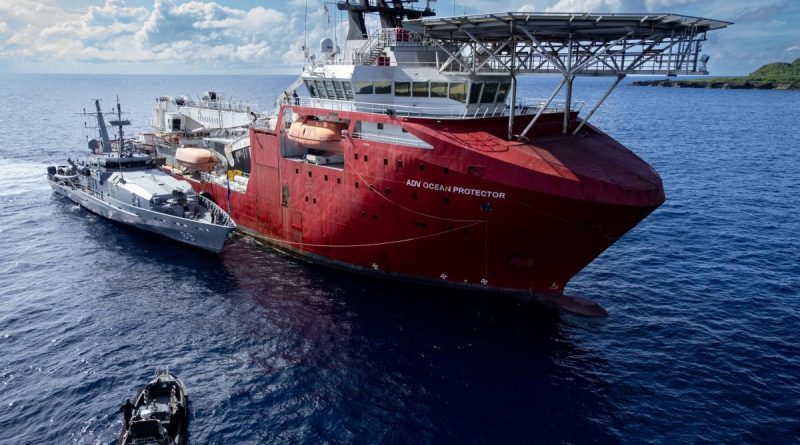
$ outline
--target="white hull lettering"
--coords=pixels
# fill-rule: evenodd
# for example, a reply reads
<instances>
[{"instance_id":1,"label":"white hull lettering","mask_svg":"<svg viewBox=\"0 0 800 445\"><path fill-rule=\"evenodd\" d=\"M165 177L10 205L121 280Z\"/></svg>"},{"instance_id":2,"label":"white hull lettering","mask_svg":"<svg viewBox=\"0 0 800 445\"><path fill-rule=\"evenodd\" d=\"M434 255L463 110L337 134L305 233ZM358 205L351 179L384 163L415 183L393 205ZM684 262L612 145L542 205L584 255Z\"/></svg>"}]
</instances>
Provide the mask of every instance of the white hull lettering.
<instances>
[{"instance_id":1,"label":"white hull lettering","mask_svg":"<svg viewBox=\"0 0 800 445\"><path fill-rule=\"evenodd\" d=\"M507 198L505 192L501 192L468 188L420 181L416 180L408 179L406 185L410 187L420 188L442 192L459 194L467 196L485 197L488 198L503 199Z\"/></svg>"}]
</instances>

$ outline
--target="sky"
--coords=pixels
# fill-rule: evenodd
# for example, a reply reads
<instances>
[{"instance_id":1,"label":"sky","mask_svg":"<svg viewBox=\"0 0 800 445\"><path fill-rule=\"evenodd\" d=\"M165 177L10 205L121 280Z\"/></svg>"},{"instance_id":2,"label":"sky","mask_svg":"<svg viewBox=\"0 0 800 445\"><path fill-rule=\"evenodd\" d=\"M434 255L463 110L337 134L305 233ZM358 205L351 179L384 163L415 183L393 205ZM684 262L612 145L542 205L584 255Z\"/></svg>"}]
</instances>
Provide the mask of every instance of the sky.
<instances>
[{"instance_id":1,"label":"sky","mask_svg":"<svg viewBox=\"0 0 800 445\"><path fill-rule=\"evenodd\" d=\"M308 45L314 50L322 37L333 37L338 28L340 40L344 34L344 16L328 1L329 14L325 14L323 0L219 0L215 1L197 0L0 0L0 72L45 73L174 74L298 74L303 61L302 46L305 26ZM442 0L430 3L439 16L515 11L602 12L654 13L667 12L736 22L729 28L710 33L702 51L710 56L708 67L713 75L744 75L766 63L800 58L800 0Z\"/></svg>"}]
</instances>

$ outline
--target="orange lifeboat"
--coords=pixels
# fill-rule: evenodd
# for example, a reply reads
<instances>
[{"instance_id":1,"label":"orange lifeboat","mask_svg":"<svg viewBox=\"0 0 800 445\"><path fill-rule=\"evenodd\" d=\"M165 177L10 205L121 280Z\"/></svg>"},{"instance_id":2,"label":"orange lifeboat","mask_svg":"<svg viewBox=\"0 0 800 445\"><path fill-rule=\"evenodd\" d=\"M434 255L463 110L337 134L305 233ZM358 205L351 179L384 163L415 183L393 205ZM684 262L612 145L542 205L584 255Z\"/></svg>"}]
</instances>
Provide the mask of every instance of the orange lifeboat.
<instances>
[{"instance_id":1,"label":"orange lifeboat","mask_svg":"<svg viewBox=\"0 0 800 445\"><path fill-rule=\"evenodd\" d=\"M211 150L193 147L181 147L176 150L175 159L177 163L183 166L196 171L212 171L217 162L217 158Z\"/></svg>"},{"instance_id":2,"label":"orange lifeboat","mask_svg":"<svg viewBox=\"0 0 800 445\"><path fill-rule=\"evenodd\" d=\"M288 138L292 141L304 147L335 152L342 152L341 141L343 139L342 130L347 129L347 124L343 123L323 121L307 118L303 118L291 124L288 134Z\"/></svg>"}]
</instances>

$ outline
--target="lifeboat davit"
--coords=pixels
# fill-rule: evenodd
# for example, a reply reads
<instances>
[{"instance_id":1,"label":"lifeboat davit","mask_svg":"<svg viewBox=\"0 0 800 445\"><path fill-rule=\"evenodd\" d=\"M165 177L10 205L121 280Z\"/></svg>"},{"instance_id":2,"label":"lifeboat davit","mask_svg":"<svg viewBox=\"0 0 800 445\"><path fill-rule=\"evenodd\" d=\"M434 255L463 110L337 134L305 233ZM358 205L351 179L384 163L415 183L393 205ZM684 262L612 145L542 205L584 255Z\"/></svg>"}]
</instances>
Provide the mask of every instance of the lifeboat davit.
<instances>
[{"instance_id":1,"label":"lifeboat davit","mask_svg":"<svg viewBox=\"0 0 800 445\"><path fill-rule=\"evenodd\" d=\"M188 147L181 147L176 150L175 159L177 163L184 167L197 171L212 171L218 160L212 151L204 148Z\"/></svg>"},{"instance_id":2,"label":"lifeboat davit","mask_svg":"<svg viewBox=\"0 0 800 445\"><path fill-rule=\"evenodd\" d=\"M288 138L292 141L304 147L333 152L342 152L343 150L340 143L343 138L342 131L348 127L346 123L322 121L309 118L303 118L291 124L288 134Z\"/></svg>"}]
</instances>

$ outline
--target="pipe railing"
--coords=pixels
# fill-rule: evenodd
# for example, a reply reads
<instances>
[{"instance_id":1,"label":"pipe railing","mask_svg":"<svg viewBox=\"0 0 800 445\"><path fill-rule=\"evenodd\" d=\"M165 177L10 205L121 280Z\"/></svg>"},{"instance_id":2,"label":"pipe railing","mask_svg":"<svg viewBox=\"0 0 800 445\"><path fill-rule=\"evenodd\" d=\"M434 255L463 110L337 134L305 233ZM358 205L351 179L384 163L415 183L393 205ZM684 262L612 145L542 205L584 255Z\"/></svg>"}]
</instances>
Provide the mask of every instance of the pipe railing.
<instances>
[{"instance_id":1,"label":"pipe railing","mask_svg":"<svg viewBox=\"0 0 800 445\"><path fill-rule=\"evenodd\" d=\"M388 136L372 132L353 132L351 137L368 141L380 142L397 145L410 146L429 149L432 148L429 144L415 137L398 137Z\"/></svg>"},{"instance_id":2,"label":"pipe railing","mask_svg":"<svg viewBox=\"0 0 800 445\"><path fill-rule=\"evenodd\" d=\"M229 215L221 208L208 198L198 194L197 196L198 202L203 204L209 211L212 217L211 219L213 224L233 228L237 227L235 223Z\"/></svg>"},{"instance_id":3,"label":"pipe railing","mask_svg":"<svg viewBox=\"0 0 800 445\"><path fill-rule=\"evenodd\" d=\"M458 119L483 118L505 116L509 114L510 108L507 104L501 103L486 105L472 105L460 107L439 107L406 105L385 103L375 103L315 98L304 96L289 104L302 107L317 108L336 111L345 111L392 115L396 116L438 119ZM518 101L515 108L515 115L525 115L538 113L547 103L547 99L539 99L525 98ZM563 112L566 107L565 101L552 101L547 106L543 113L554 113ZM584 102L577 102L570 109L579 112Z\"/></svg>"}]
</instances>

